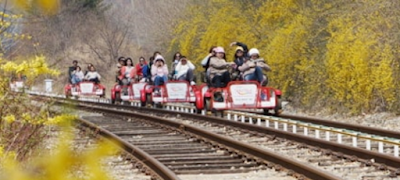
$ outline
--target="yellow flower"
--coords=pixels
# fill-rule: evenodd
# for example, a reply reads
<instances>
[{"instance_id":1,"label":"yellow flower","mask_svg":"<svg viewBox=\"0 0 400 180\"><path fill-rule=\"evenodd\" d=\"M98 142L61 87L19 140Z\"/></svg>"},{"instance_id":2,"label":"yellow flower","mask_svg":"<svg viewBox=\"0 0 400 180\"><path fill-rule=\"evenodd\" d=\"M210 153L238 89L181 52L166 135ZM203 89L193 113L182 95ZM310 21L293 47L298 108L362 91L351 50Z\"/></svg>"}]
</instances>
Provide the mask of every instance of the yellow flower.
<instances>
[{"instance_id":1,"label":"yellow flower","mask_svg":"<svg viewBox=\"0 0 400 180\"><path fill-rule=\"evenodd\" d=\"M76 119L77 117L73 115L65 114L66 115L61 115L51 118L49 118L47 122L44 124L53 125L59 124L63 124L67 123L68 124Z\"/></svg>"},{"instance_id":2,"label":"yellow flower","mask_svg":"<svg viewBox=\"0 0 400 180\"><path fill-rule=\"evenodd\" d=\"M15 116L13 115L8 115L3 118L7 123L11 123L15 121Z\"/></svg>"},{"instance_id":3,"label":"yellow flower","mask_svg":"<svg viewBox=\"0 0 400 180\"><path fill-rule=\"evenodd\" d=\"M0 160L4 155L4 147L0 146ZM0 163L0 165L1 165L1 164Z\"/></svg>"}]
</instances>

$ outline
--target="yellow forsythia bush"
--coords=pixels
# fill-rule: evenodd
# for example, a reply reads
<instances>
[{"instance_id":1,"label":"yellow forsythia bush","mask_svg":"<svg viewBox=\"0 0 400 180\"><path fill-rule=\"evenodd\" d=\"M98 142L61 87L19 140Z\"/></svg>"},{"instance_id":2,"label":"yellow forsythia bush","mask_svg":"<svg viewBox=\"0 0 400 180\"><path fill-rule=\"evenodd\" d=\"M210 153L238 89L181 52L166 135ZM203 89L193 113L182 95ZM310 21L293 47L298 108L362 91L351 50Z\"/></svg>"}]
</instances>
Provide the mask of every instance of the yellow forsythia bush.
<instances>
[{"instance_id":1,"label":"yellow forsythia bush","mask_svg":"<svg viewBox=\"0 0 400 180\"><path fill-rule=\"evenodd\" d=\"M28 82L43 75L52 76L59 75L58 71L49 68L44 56L37 56L32 58L27 58L23 60L17 60L22 63L8 62L4 59L0 59L0 97L1 101L0 108L1 117L0 118L0 179L15 180L73 180L84 179L103 180L110 179L102 168L101 163L102 158L116 153L115 146L107 142L100 143L97 147L86 152L77 152L70 144L74 136L69 133L72 122L76 119L76 116L67 114L53 115L50 109L52 106L52 102L40 102L40 105L35 105L31 101L27 94L12 92L9 87L10 77L18 74L26 76ZM42 151L43 141L50 129L60 127L62 130L58 141L57 148L52 150L55 153L47 153Z\"/></svg>"},{"instance_id":2,"label":"yellow forsythia bush","mask_svg":"<svg viewBox=\"0 0 400 180\"><path fill-rule=\"evenodd\" d=\"M30 85L35 79L43 75L50 76L57 76L59 72L48 67L44 56L36 56L32 57L15 59L11 62L0 58L0 103L0 112L2 116L0 118L0 179L15 180L71 180L88 179L105 180L110 178L101 167L100 162L103 157L116 153L115 146L107 142L102 142L95 148L85 152L77 152L69 145L73 139L73 135L69 132L71 123L76 117L72 115L64 114L55 116L50 113L51 102L45 102L39 106L34 106L29 97L25 94L16 93L11 91L10 86L11 78L16 77L26 77L26 84ZM45 15L53 15L58 11L59 5L59 0L36 0L32 1L20 0L14 0L12 1L20 10L41 12ZM57 149L53 149L53 153L48 153L37 148L41 146L50 128L56 126L62 127L61 135L58 139ZM30 39L30 35L8 33L3 30L11 26L11 21L22 17L19 15L10 15L0 11L0 16L4 17L0 22L0 28L2 31L1 38L24 39Z\"/></svg>"},{"instance_id":3,"label":"yellow forsythia bush","mask_svg":"<svg viewBox=\"0 0 400 180\"><path fill-rule=\"evenodd\" d=\"M260 50L261 55L271 67L272 71L267 73L270 81L269 85L283 90L283 98L290 101L297 107L303 107L308 109L324 107L335 111L357 114L363 112L369 112L386 110L391 111L398 111L400 106L400 86L397 82L400 77L400 70L399 63L400 52L398 47L400 24L398 20L400 1L372 0L360 0L350 1L344 0L330 1L308 0L233 1L223 0L211 0L200 3L195 3L184 12L185 16L177 21L171 48L177 48L190 57L199 65L201 60L207 53L209 47L213 45L226 47L228 62L233 56L234 48L228 47L229 43L235 41L245 42L250 48L256 47ZM201 72L201 67L196 69Z\"/></svg>"}]
</instances>

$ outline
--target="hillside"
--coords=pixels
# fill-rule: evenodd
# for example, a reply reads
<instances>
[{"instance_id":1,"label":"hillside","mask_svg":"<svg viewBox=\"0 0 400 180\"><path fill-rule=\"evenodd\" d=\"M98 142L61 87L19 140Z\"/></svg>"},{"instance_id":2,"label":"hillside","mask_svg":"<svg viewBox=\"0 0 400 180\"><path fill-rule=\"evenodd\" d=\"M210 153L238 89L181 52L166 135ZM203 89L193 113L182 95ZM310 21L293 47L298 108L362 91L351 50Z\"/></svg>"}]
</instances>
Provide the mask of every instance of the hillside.
<instances>
[{"instance_id":1,"label":"hillside","mask_svg":"<svg viewBox=\"0 0 400 180\"><path fill-rule=\"evenodd\" d=\"M62 5L57 14L50 17L31 12L24 16L24 20L29 20L24 25L23 32L32 35L32 39L20 41L14 49L15 53L5 52L11 58L17 55L45 54L51 66L65 72L73 59L78 59L83 67L90 63L94 64L103 76L108 88L113 84L114 66L117 58L121 56L134 58L135 63L141 55L148 59L154 51L160 51L169 62L174 52L179 51L198 64L212 45L223 46L227 52L228 61L232 61L234 48L228 46L232 41L244 42L250 47L257 47L273 70L268 74L270 81L269 85L281 89L284 93L284 98L294 106L309 110L318 110L322 107L335 112L354 114L385 111L398 112L400 95L398 79L400 79L398 42L399 38L399 2L387 0L358 0L354 1L336 0L285 0L281 1L271 0L266 1L258 0L212 0L204 1L192 0L150 1L128 0L82 0L78 1L62 1ZM66 80L64 72L58 80L58 87L62 87Z\"/></svg>"}]
</instances>

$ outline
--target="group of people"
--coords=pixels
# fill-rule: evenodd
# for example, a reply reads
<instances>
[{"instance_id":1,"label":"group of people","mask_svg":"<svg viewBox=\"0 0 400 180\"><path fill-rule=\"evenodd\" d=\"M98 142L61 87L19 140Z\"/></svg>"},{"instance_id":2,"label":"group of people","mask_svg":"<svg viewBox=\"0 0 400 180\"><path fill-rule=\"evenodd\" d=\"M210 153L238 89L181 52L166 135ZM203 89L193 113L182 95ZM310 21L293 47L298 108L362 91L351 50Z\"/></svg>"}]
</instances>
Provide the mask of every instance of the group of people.
<instances>
[{"instance_id":1,"label":"group of people","mask_svg":"<svg viewBox=\"0 0 400 180\"><path fill-rule=\"evenodd\" d=\"M96 71L96 68L92 65L94 64L88 64L87 69L84 73L81 68L78 64L78 62L77 60L73 60L73 66L69 67L68 73L69 75L69 79L70 83L75 84L85 80L90 81L97 83L99 83L101 78L100 74Z\"/></svg>"},{"instance_id":2,"label":"group of people","mask_svg":"<svg viewBox=\"0 0 400 180\"><path fill-rule=\"evenodd\" d=\"M232 76L234 79L238 79L248 81L252 80L257 81L264 87L268 82L267 77L263 74L263 70L270 71L271 69L260 56L258 49L254 48L249 50L246 44L239 42L232 42L229 46L237 46L234 57L234 62L230 63L226 61L225 51L224 51L223 47L211 47L208 55L202 60L201 64L205 68L206 80L210 86L215 87L225 87L231 80L231 76L229 69L230 68L234 69L232 74L237 74Z\"/></svg>"},{"instance_id":3,"label":"group of people","mask_svg":"<svg viewBox=\"0 0 400 180\"><path fill-rule=\"evenodd\" d=\"M194 72L195 66L185 56L181 56L181 53L176 53L171 67L171 74L169 71L168 67L164 58L160 52L154 52L153 56L149 60L148 64L143 56L139 58L139 62L134 66L133 62L131 58L127 58L121 57L118 59L116 80L119 84L123 85L127 85L136 82L153 82L156 88L156 93L159 86L165 83L170 79L177 80L184 80L188 81L191 85L195 85L194 76Z\"/></svg>"},{"instance_id":4,"label":"group of people","mask_svg":"<svg viewBox=\"0 0 400 180\"><path fill-rule=\"evenodd\" d=\"M237 80L243 80L248 81L252 80L257 81L264 87L268 82L268 78L263 74L263 70L270 71L271 69L260 56L258 49L254 48L249 50L246 44L239 42L232 42L230 46L237 46L235 50L234 60L232 63L226 61L225 51L223 47L218 47L214 46L210 48L209 54L202 60L201 64L205 69L206 78L209 85L213 87L225 87L232 79ZM178 80L187 81L192 85L196 84L194 75L195 65L179 52L175 53L172 60L170 73L164 57L157 50L149 59L148 64L143 56L139 58L139 62L135 65L132 59L123 57L118 58L116 74L116 82L122 85L128 85L137 82L153 82L157 90L159 86L165 83L169 80ZM92 64L89 64L88 69L84 74L78 64L78 60L73 61L73 66L69 68L70 83L75 84L85 80L92 81L96 83L99 83L101 77ZM233 71L231 75L229 69Z\"/></svg>"}]
</instances>

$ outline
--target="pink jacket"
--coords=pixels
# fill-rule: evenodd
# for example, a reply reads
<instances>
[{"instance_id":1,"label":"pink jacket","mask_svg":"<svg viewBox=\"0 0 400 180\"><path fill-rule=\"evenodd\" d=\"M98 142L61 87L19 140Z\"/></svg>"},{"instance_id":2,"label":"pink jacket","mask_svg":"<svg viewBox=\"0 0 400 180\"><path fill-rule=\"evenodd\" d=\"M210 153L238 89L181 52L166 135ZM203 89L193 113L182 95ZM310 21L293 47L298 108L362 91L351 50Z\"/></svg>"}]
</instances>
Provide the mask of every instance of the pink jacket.
<instances>
[{"instance_id":1,"label":"pink jacket","mask_svg":"<svg viewBox=\"0 0 400 180\"><path fill-rule=\"evenodd\" d=\"M156 56L154 62L155 62L151 67L151 71L152 79L154 82L155 77L158 76L168 76L168 68L163 57L161 55L157 55L159 56ZM165 64L163 66L159 67L157 67L156 62L159 60L163 60L161 61Z\"/></svg>"}]
</instances>

